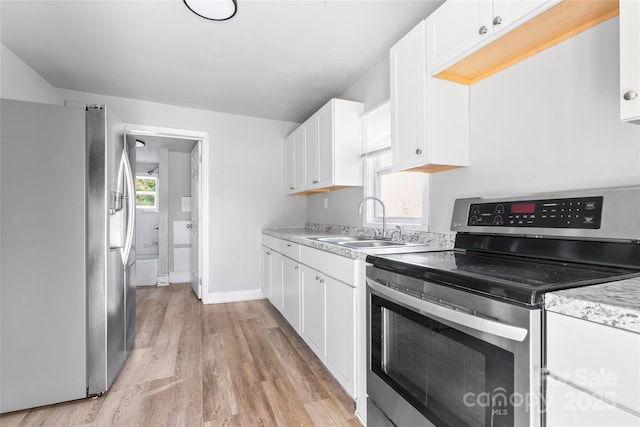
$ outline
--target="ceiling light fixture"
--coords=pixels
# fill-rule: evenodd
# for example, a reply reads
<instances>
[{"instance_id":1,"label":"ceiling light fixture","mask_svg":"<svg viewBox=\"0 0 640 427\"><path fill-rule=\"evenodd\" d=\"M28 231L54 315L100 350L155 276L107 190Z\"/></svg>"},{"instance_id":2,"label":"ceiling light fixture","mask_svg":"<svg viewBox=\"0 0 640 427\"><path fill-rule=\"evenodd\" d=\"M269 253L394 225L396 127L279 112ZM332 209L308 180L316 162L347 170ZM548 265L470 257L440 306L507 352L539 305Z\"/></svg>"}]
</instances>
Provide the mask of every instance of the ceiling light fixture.
<instances>
[{"instance_id":1,"label":"ceiling light fixture","mask_svg":"<svg viewBox=\"0 0 640 427\"><path fill-rule=\"evenodd\" d=\"M231 18L237 13L237 4L236 0L183 0L186 6L194 13L203 18L216 21L223 21Z\"/></svg>"},{"instance_id":2,"label":"ceiling light fixture","mask_svg":"<svg viewBox=\"0 0 640 427\"><path fill-rule=\"evenodd\" d=\"M137 139L135 141L135 148L141 148L145 147L146 143L144 141Z\"/></svg>"}]
</instances>

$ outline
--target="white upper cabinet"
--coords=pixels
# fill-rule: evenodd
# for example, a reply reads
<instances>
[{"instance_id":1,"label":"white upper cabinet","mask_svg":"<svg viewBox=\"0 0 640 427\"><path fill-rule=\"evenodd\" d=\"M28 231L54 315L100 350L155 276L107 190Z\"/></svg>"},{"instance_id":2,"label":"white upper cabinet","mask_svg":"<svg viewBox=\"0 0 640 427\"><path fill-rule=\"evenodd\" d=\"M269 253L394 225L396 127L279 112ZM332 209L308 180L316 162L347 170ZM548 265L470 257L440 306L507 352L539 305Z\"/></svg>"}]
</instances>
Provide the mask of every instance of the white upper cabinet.
<instances>
[{"instance_id":1,"label":"white upper cabinet","mask_svg":"<svg viewBox=\"0 0 640 427\"><path fill-rule=\"evenodd\" d=\"M448 0L428 17L433 22L427 32L427 75L465 84L473 84L619 14L619 3L638 3L634 0L564 0Z\"/></svg>"},{"instance_id":2,"label":"white upper cabinet","mask_svg":"<svg viewBox=\"0 0 640 427\"><path fill-rule=\"evenodd\" d=\"M332 99L310 118L285 139L285 179L293 173L297 177L301 177L300 185L287 184L285 189L288 194L299 193L310 193L352 186L363 186L362 165L360 154L362 134L361 116L363 112L363 103L336 99ZM294 159L293 164L288 160L286 147L289 140L297 135L295 145L297 151L298 145L298 140L302 141L302 151L294 153Z\"/></svg>"},{"instance_id":3,"label":"white upper cabinet","mask_svg":"<svg viewBox=\"0 0 640 427\"><path fill-rule=\"evenodd\" d=\"M429 67L427 71L431 75L493 40L503 32L511 29L536 14L558 2L558 0L448 0L436 11L432 15L427 39L431 46L427 49L430 54L428 58Z\"/></svg>"},{"instance_id":4,"label":"white upper cabinet","mask_svg":"<svg viewBox=\"0 0 640 427\"><path fill-rule=\"evenodd\" d=\"M492 14L489 23L494 34L511 28L530 18L533 15L551 6L560 0L494 0Z\"/></svg>"},{"instance_id":5,"label":"white upper cabinet","mask_svg":"<svg viewBox=\"0 0 640 427\"><path fill-rule=\"evenodd\" d=\"M491 0L448 0L430 16L430 22L427 37L429 46L428 51L428 67L427 72L430 76L437 70L452 62L483 42L489 39L493 32L493 26L488 24L492 21L493 7Z\"/></svg>"},{"instance_id":6,"label":"white upper cabinet","mask_svg":"<svg viewBox=\"0 0 640 427\"><path fill-rule=\"evenodd\" d=\"M320 109L316 115L318 130L318 137L319 143L317 153L318 164L317 168L316 187L321 188L331 187L335 183L342 182L342 185L362 185L362 175L346 177L342 175L352 167L361 171L361 162L358 157L362 139L360 121L360 116L363 111L363 105L359 103L344 102L340 100L333 100ZM338 166L339 177L334 181L334 166ZM342 147L336 160L336 145ZM337 133L338 140L334 135L336 126L341 126ZM337 107L339 117L334 119ZM343 109L352 111L342 111Z\"/></svg>"},{"instance_id":7,"label":"white upper cabinet","mask_svg":"<svg viewBox=\"0 0 640 427\"><path fill-rule=\"evenodd\" d=\"M469 139L469 90L468 86L429 77L426 71L427 66L426 55L426 30L429 25L429 20L419 24L390 49L390 95L392 166L394 170L416 170L426 172L435 172L468 165L469 159L468 149Z\"/></svg>"},{"instance_id":8,"label":"white upper cabinet","mask_svg":"<svg viewBox=\"0 0 640 427\"><path fill-rule=\"evenodd\" d=\"M636 0L620 0L620 102L621 120L636 124L640 124L640 2Z\"/></svg>"},{"instance_id":9,"label":"white upper cabinet","mask_svg":"<svg viewBox=\"0 0 640 427\"><path fill-rule=\"evenodd\" d=\"M305 173L304 163L305 149L306 129L303 127L299 127L284 140L285 172L285 193L290 194L296 193L304 189Z\"/></svg>"},{"instance_id":10,"label":"white upper cabinet","mask_svg":"<svg viewBox=\"0 0 640 427\"><path fill-rule=\"evenodd\" d=\"M309 119L303 125L306 131L305 148L305 159L304 163L305 167L305 179L304 188L306 189L315 187L318 183L319 162L318 155L319 146L318 123L318 112Z\"/></svg>"},{"instance_id":11,"label":"white upper cabinet","mask_svg":"<svg viewBox=\"0 0 640 427\"><path fill-rule=\"evenodd\" d=\"M285 177L284 181L285 185L285 193L290 194L295 192L296 185L295 180L295 139L294 132L285 138L284 143L284 161Z\"/></svg>"}]
</instances>

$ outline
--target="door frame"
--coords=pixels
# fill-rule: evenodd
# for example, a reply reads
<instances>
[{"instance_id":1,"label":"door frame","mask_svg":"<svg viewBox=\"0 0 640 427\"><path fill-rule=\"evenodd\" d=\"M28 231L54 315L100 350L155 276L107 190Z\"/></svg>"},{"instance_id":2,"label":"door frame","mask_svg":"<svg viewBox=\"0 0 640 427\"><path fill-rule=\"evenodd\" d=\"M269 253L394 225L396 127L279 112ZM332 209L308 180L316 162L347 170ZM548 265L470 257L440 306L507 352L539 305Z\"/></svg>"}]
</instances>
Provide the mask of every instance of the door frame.
<instances>
[{"instance_id":1,"label":"door frame","mask_svg":"<svg viewBox=\"0 0 640 427\"><path fill-rule=\"evenodd\" d=\"M209 275L210 271L209 258L210 240L209 223L210 201L209 182L209 169L210 141L208 132L134 124L125 124L125 133L140 136L156 136L180 139L200 140L201 144L201 158L202 156L200 176L201 177L200 188L200 198L199 215L200 219L199 228L199 243L200 248L198 256L199 266L199 275L201 282L201 300L204 301L204 295L208 294L209 290Z\"/></svg>"}]
</instances>

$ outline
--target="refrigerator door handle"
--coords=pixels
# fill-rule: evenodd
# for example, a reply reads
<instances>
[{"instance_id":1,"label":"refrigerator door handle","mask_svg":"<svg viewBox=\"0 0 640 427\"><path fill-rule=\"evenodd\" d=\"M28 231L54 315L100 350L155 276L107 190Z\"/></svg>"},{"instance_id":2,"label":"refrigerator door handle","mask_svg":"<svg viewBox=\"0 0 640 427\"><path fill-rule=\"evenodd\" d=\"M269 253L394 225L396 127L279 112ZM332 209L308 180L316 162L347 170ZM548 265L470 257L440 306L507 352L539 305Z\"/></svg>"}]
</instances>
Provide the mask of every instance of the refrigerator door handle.
<instances>
[{"instance_id":1,"label":"refrigerator door handle","mask_svg":"<svg viewBox=\"0 0 640 427\"><path fill-rule=\"evenodd\" d=\"M128 222L126 226L126 234L123 255L123 262L126 267L127 264L132 244L135 221L136 210L135 203L135 178L133 174L126 148L123 154L125 179L126 181L127 195L126 199L128 213L127 218L128 218Z\"/></svg>"}]
</instances>

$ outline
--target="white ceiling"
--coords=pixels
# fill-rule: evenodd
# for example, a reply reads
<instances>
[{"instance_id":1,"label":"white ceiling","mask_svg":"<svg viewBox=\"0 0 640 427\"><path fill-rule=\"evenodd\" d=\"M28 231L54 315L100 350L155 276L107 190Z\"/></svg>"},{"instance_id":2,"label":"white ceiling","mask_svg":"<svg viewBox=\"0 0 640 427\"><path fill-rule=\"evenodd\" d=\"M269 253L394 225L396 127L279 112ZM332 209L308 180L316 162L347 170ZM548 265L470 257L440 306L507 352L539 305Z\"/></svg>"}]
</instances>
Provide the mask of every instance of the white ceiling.
<instances>
[{"instance_id":1,"label":"white ceiling","mask_svg":"<svg viewBox=\"0 0 640 427\"><path fill-rule=\"evenodd\" d=\"M441 4L444 0L295 0L281 1L259 0L238 0L238 14L229 21L219 22L205 20L190 12L181 0L82 0L0 1L0 41L55 87L151 101L271 119L301 122L332 97L339 96L371 67L386 56L391 45Z\"/></svg>"}]
</instances>

